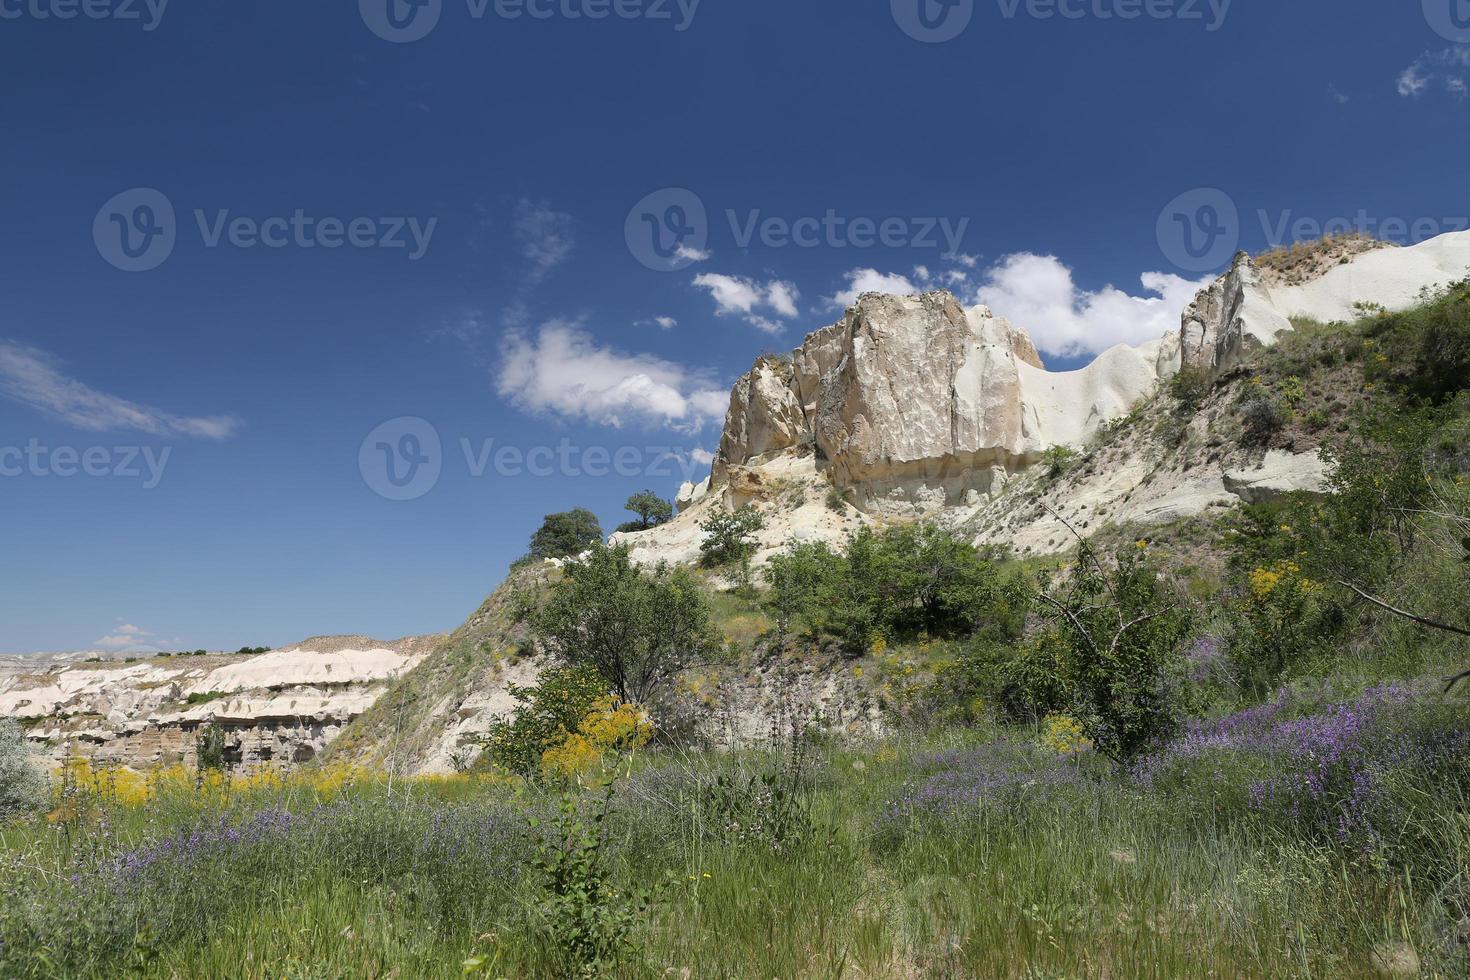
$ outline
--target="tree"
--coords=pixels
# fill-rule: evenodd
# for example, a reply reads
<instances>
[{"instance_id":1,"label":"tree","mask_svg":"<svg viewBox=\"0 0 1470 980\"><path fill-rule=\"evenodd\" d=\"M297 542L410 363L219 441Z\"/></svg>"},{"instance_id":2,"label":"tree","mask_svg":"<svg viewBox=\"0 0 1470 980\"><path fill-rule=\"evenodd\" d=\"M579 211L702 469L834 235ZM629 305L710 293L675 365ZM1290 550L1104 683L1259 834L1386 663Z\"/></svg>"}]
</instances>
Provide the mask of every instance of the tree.
<instances>
[{"instance_id":1,"label":"tree","mask_svg":"<svg viewBox=\"0 0 1470 980\"><path fill-rule=\"evenodd\" d=\"M628 498L624 508L638 515L639 520L625 523L618 528L619 533L646 531L669 521L673 515L673 505L651 490L644 490Z\"/></svg>"},{"instance_id":2,"label":"tree","mask_svg":"<svg viewBox=\"0 0 1470 980\"><path fill-rule=\"evenodd\" d=\"M700 526L706 537L699 545L706 567L719 567L746 562L754 555L756 548L755 534L764 527L764 519L756 508L748 504L733 512L716 511Z\"/></svg>"},{"instance_id":3,"label":"tree","mask_svg":"<svg viewBox=\"0 0 1470 980\"><path fill-rule=\"evenodd\" d=\"M0 719L0 821L33 812L42 808L45 802L46 788L45 778L30 757L22 731L11 719Z\"/></svg>"},{"instance_id":4,"label":"tree","mask_svg":"<svg viewBox=\"0 0 1470 980\"><path fill-rule=\"evenodd\" d=\"M1171 593L1140 548L1136 553L1121 553L1114 562L1105 565L1089 543L1080 539L1078 558L1064 581L1042 591L1038 597L1049 611L1050 631L1058 641L1056 672L1073 696L1084 728L1099 750L1116 762L1127 762L1172 735L1179 720L1166 681L1183 658L1183 648L1193 620L1181 601Z\"/></svg>"},{"instance_id":5,"label":"tree","mask_svg":"<svg viewBox=\"0 0 1470 980\"><path fill-rule=\"evenodd\" d=\"M561 558L578 555L602 541L603 533L597 517L586 509L578 508L570 511L547 515L540 529L531 537L530 555L536 559Z\"/></svg>"},{"instance_id":6,"label":"tree","mask_svg":"<svg viewBox=\"0 0 1470 980\"><path fill-rule=\"evenodd\" d=\"M687 571L662 564L648 572L631 563L629 548L597 544L585 558L568 563L544 607L530 613L530 625L538 640L567 666L595 668L609 689L622 701L645 704L669 684L681 670L715 648L708 603L697 581Z\"/></svg>"},{"instance_id":7,"label":"tree","mask_svg":"<svg viewBox=\"0 0 1470 980\"><path fill-rule=\"evenodd\" d=\"M786 552L773 556L764 573L771 590L765 604L775 616L779 630L784 636L798 621L812 627L824 620L822 613L847 574L845 559L823 542L793 543Z\"/></svg>"}]
</instances>

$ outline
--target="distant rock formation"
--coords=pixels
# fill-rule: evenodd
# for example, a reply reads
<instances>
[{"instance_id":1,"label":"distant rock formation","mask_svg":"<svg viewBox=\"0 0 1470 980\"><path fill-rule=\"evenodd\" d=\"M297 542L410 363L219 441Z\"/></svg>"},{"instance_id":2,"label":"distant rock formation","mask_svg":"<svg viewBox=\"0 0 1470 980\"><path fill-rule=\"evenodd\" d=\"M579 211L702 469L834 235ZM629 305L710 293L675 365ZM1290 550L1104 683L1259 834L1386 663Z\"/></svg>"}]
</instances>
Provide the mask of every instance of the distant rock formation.
<instances>
[{"instance_id":1,"label":"distant rock formation","mask_svg":"<svg viewBox=\"0 0 1470 980\"><path fill-rule=\"evenodd\" d=\"M157 656L130 663L49 662L29 665L18 659L0 665L0 715L22 719L30 742L56 763L71 755L131 767L193 763L197 730L213 724L226 732L226 758L235 768L288 767L311 760L353 719L370 708L396 678L412 669L443 640L442 636L412 637L388 643L361 636L312 638L294 646L256 655Z\"/></svg>"}]
</instances>

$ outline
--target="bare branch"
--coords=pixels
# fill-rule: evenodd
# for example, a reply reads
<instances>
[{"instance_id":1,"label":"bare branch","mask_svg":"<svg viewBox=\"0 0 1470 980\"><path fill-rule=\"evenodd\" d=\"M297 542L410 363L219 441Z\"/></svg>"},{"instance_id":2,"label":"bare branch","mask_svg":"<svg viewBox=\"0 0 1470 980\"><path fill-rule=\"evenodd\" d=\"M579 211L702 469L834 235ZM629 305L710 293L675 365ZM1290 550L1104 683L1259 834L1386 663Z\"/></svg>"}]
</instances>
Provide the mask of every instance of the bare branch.
<instances>
[{"instance_id":1,"label":"bare branch","mask_svg":"<svg viewBox=\"0 0 1470 980\"><path fill-rule=\"evenodd\" d=\"M1074 628L1087 644L1094 654L1101 654L1091 636L1075 615L1060 602L1042 591L1038 597L1043 601L1052 606L1064 615L1071 623Z\"/></svg>"},{"instance_id":2,"label":"bare branch","mask_svg":"<svg viewBox=\"0 0 1470 980\"><path fill-rule=\"evenodd\" d=\"M1470 630L1439 622L1396 607L1372 595L1345 579L1339 579L1339 584L1351 590L1365 600L1382 609L1423 626L1463 636L1470 637Z\"/></svg>"}]
</instances>

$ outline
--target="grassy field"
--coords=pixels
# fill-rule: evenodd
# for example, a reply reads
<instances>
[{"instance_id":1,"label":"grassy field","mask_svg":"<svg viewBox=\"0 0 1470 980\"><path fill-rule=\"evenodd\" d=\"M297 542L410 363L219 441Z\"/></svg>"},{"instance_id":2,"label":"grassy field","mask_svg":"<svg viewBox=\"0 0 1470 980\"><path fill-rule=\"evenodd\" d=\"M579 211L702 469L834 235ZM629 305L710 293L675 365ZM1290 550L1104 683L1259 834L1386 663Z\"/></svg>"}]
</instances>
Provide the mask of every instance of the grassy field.
<instances>
[{"instance_id":1,"label":"grassy field","mask_svg":"<svg viewBox=\"0 0 1470 980\"><path fill-rule=\"evenodd\" d=\"M1470 729L1464 703L1437 697L1429 684L1376 686L1348 697L1291 690L1254 709L1195 725L1182 739L1123 774L1062 733L1024 729L936 732L843 749L795 736L763 751L721 756L648 752L620 760L610 796L598 785L571 792L472 776L394 782L345 769L239 783L165 776L148 782L85 771L68 780L48 821L8 826L0 835L0 974L9 977L555 977L575 975L570 923L606 940L606 958L590 975L641 977L1273 977L1466 976L1470 935L1470 812L1463 755ZM555 854L586 858L570 874Z\"/></svg>"}]
</instances>

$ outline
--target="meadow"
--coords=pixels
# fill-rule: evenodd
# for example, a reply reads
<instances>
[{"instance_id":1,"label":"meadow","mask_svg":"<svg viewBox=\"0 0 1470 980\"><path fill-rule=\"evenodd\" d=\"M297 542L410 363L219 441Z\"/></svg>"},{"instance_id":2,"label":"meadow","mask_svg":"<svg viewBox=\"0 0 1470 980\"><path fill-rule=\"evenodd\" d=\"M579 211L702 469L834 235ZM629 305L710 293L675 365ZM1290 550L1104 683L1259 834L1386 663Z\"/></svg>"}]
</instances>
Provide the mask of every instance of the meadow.
<instances>
[{"instance_id":1,"label":"meadow","mask_svg":"<svg viewBox=\"0 0 1470 980\"><path fill-rule=\"evenodd\" d=\"M472 775L394 781L346 768L236 781L169 772L149 779L79 766L57 783L50 817L0 831L0 973L7 977L558 977L586 973L622 977L1463 977L1470 968L1470 820L1466 706L1428 682L1373 684L1345 697L1313 685L1285 689L1261 705L1193 724L1179 739L1120 774L1065 725L901 735L852 748L789 731L762 750L713 756L651 749L609 756L573 790Z\"/></svg>"}]
</instances>

